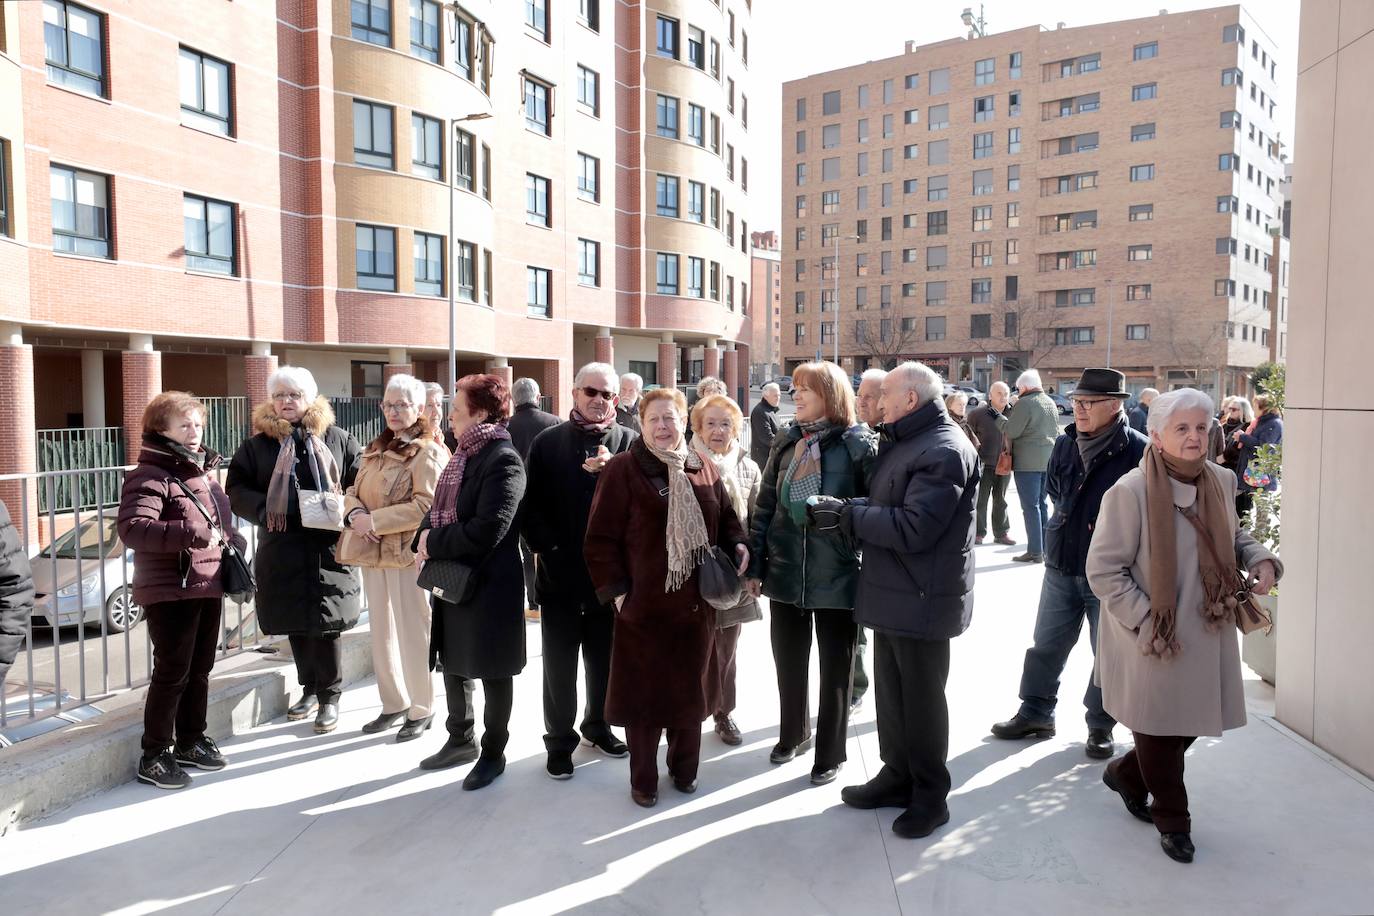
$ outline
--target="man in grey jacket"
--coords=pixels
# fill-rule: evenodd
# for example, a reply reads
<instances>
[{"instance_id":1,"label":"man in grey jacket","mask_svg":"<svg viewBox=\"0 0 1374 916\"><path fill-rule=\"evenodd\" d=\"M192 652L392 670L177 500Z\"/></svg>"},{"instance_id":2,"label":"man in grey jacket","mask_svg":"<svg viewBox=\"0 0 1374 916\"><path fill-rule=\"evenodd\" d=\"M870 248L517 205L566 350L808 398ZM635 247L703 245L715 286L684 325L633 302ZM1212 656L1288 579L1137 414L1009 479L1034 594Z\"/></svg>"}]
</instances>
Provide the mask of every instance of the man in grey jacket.
<instances>
[{"instance_id":1,"label":"man in grey jacket","mask_svg":"<svg viewBox=\"0 0 1374 916\"><path fill-rule=\"evenodd\" d=\"M1010 441L1013 460L1013 473L1027 533L1027 551L1013 558L1016 562L1043 563L1043 533L1048 520L1046 470L1054 443L1059 434L1058 410L1044 391L1038 370L1030 369L1019 375L1016 385L1021 395L1009 415L1009 422L1005 434Z\"/></svg>"},{"instance_id":2,"label":"man in grey jacket","mask_svg":"<svg viewBox=\"0 0 1374 916\"><path fill-rule=\"evenodd\" d=\"M860 624L873 628L877 723L882 770L866 784L844 788L841 798L855 808L904 807L892 826L895 834L912 839L927 836L950 819L946 800L952 783L947 767L949 721L945 691L950 659L950 640L968 628L972 613L974 566L972 551L975 499L979 477L979 458L964 432L950 420L943 401L943 382L932 370L919 363L904 363L889 373L882 386L883 438L868 498L846 500L818 496L808 512L817 528L837 527L854 538L863 552L856 612Z\"/></svg>"}]
</instances>

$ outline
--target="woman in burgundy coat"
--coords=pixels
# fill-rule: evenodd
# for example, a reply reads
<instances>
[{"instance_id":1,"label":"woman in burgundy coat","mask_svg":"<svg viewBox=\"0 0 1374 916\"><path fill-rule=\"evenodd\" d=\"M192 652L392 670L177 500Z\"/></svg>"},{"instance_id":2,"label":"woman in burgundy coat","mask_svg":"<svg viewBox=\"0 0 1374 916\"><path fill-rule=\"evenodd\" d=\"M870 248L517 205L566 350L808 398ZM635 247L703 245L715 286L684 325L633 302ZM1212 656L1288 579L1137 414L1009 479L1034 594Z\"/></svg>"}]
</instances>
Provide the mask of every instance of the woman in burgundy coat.
<instances>
[{"instance_id":1,"label":"woman in burgundy coat","mask_svg":"<svg viewBox=\"0 0 1374 916\"><path fill-rule=\"evenodd\" d=\"M604 467L592 505L584 547L585 560L600 601L617 603L606 711L607 722L624 726L630 752L631 796L643 808L657 803L657 747L665 728L668 740L668 767L676 789L687 794L696 791L702 723L716 707L716 687L706 675L714 647L715 612L699 593L697 567L717 544L738 560L741 574L748 560L744 531L714 467L685 445L687 410L684 396L677 389L658 389L643 396L638 409L644 435Z\"/></svg>"}]
</instances>

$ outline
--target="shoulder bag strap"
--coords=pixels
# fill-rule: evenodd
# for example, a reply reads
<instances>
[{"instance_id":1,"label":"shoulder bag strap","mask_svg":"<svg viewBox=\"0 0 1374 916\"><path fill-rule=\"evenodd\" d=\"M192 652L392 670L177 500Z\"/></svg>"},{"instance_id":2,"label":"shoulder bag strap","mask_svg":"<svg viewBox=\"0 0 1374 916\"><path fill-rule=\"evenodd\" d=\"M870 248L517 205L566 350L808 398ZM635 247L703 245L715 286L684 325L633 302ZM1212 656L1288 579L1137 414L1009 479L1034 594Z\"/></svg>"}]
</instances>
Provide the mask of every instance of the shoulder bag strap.
<instances>
[{"instance_id":1,"label":"shoulder bag strap","mask_svg":"<svg viewBox=\"0 0 1374 916\"><path fill-rule=\"evenodd\" d=\"M228 540L224 536L222 525L214 518L212 518L205 506L192 490L180 478L171 478L187 495L191 499L207 522L220 536L222 540Z\"/></svg>"}]
</instances>

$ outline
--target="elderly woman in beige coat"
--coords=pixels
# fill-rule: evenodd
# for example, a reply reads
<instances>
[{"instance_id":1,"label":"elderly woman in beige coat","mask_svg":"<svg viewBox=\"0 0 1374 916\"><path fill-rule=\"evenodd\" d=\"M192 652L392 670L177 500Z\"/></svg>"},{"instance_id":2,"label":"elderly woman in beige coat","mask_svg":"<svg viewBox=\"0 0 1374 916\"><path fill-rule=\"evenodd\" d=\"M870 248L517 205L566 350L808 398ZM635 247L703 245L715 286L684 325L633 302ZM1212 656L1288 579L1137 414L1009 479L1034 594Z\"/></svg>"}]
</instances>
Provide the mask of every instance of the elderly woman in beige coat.
<instances>
[{"instance_id":1,"label":"elderly woman in beige coat","mask_svg":"<svg viewBox=\"0 0 1374 916\"><path fill-rule=\"evenodd\" d=\"M432 503L437 481L450 456L447 448L434 438L431 422L425 414L426 386L410 375L398 374L389 379L381 407L387 427L363 452L355 482L345 493L345 530L338 543L337 558L342 563L361 567L368 603L374 668L382 707L380 714L361 729L370 735L401 725L396 742L417 739L432 721L434 696L429 661L431 610L426 593L419 589L411 542Z\"/></svg>"},{"instance_id":2,"label":"elderly woman in beige coat","mask_svg":"<svg viewBox=\"0 0 1374 916\"><path fill-rule=\"evenodd\" d=\"M1191 862L1194 852L1184 775L1184 755L1197 736L1216 736L1246 723L1234 597L1243 569L1256 581L1255 592L1265 595L1283 571L1277 559L1239 526L1234 504L1235 474L1207 460L1207 443L1214 405L1200 390L1184 389L1156 397L1147 420L1151 443L1139 467L1122 477L1105 495L1087 559L1086 575L1105 612L1100 630L1096 678L1102 687L1104 709L1134 733L1135 748L1106 767L1102 781L1121 796L1130 814L1157 826L1164 852L1176 861Z\"/></svg>"}]
</instances>

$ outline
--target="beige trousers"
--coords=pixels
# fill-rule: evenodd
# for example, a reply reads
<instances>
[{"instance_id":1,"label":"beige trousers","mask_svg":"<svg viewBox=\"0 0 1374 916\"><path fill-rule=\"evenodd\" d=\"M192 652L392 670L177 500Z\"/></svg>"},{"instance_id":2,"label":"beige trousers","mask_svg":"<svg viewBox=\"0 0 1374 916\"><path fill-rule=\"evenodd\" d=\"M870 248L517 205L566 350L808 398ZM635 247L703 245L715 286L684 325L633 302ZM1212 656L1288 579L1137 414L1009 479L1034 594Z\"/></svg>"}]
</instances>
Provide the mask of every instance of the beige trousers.
<instances>
[{"instance_id":1,"label":"beige trousers","mask_svg":"<svg viewBox=\"0 0 1374 916\"><path fill-rule=\"evenodd\" d=\"M384 714L406 712L409 719L418 720L429 716L433 710L434 694L432 679L428 664L431 627L431 609L426 593L416 585L417 571L413 566L400 569L362 568L362 577L367 596L374 670Z\"/></svg>"}]
</instances>

